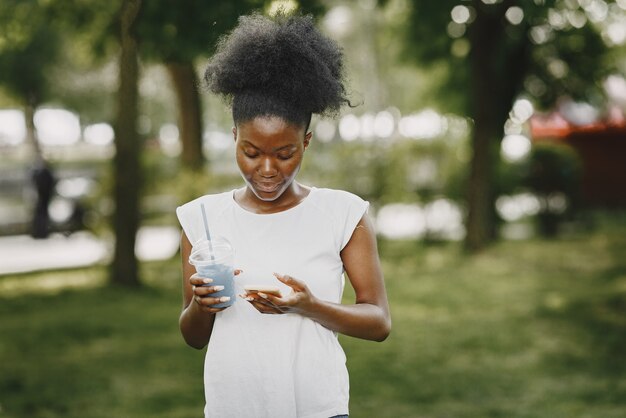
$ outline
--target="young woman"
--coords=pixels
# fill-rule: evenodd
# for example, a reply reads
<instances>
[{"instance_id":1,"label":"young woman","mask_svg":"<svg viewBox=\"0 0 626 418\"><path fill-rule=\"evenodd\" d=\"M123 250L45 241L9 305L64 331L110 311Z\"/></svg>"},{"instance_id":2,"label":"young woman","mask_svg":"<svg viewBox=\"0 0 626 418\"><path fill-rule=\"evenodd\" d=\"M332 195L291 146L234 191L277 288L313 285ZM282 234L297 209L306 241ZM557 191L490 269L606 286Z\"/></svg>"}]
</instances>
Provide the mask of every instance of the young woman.
<instances>
[{"instance_id":1,"label":"young woman","mask_svg":"<svg viewBox=\"0 0 626 418\"><path fill-rule=\"evenodd\" d=\"M308 130L312 114L335 113L346 101L342 78L342 55L338 46L316 29L310 17L280 17L272 19L254 15L241 18L237 27L220 44L206 71L205 78L211 90L231 100L234 123L233 134L236 147L236 160L246 186L229 192L203 196L178 208L177 214L184 231L181 238L184 302L179 325L184 338L190 346L200 349L208 345L204 370L206 417L328 418L348 415L349 386L345 355L337 339L337 333L382 342L390 333L391 321L372 223L367 214L368 203L349 192L305 186L295 180L312 135ZM235 249L235 283L239 297L230 308L214 307L229 300L211 296L221 288L211 285L211 277L200 277L188 262L193 244L205 235L202 207L213 237L225 237ZM246 294L243 289L248 283L281 287L281 297L267 293ZM356 295L355 304L341 305L345 271Z\"/></svg>"}]
</instances>

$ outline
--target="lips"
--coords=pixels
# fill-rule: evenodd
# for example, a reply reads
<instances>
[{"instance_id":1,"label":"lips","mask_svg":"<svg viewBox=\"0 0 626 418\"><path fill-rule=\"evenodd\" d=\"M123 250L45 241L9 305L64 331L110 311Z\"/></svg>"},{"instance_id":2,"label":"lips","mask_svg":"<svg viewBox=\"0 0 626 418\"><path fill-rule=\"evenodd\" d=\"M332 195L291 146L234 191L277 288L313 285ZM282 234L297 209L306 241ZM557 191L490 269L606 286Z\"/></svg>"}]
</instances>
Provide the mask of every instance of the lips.
<instances>
[{"instance_id":1,"label":"lips","mask_svg":"<svg viewBox=\"0 0 626 418\"><path fill-rule=\"evenodd\" d=\"M261 192L267 193L271 193L276 191L280 188L281 184L282 183L256 182L254 184L256 189Z\"/></svg>"}]
</instances>

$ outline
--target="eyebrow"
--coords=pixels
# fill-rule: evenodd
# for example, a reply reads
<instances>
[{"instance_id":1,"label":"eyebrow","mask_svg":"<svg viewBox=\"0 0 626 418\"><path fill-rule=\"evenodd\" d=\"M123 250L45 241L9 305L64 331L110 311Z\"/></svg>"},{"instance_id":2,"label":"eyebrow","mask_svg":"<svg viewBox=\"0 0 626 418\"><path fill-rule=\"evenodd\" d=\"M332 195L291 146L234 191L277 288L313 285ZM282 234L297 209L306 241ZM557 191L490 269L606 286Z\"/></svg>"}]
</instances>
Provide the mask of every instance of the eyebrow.
<instances>
[{"instance_id":1,"label":"eyebrow","mask_svg":"<svg viewBox=\"0 0 626 418\"><path fill-rule=\"evenodd\" d=\"M290 148L295 148L298 146L294 144L288 144L283 146L272 149L273 152L279 151ZM252 143L246 140L242 140L242 143L244 143L256 149L257 150L261 151L261 149Z\"/></svg>"}]
</instances>

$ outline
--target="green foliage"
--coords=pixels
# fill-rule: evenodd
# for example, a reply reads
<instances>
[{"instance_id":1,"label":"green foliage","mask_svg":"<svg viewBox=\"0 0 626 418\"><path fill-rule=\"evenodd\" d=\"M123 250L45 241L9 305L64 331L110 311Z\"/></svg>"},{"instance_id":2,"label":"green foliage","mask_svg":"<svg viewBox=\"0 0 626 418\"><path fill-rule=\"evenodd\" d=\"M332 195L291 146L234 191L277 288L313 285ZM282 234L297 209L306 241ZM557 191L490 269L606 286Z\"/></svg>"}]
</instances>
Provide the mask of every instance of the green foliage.
<instances>
[{"instance_id":1,"label":"green foliage","mask_svg":"<svg viewBox=\"0 0 626 418\"><path fill-rule=\"evenodd\" d=\"M445 65L449 68L446 81L440 84L442 105L459 103L460 95L462 107L445 109L465 114L471 113L469 99L472 92L471 72L484 71L490 66L496 78L490 81L503 91L512 90L512 98L522 93L532 96L541 107L550 107L560 97L566 95L580 99L596 101L603 96L598 82L614 68L614 63L607 59L609 50L599 33L599 25L585 21L582 27L574 27L566 20L562 27L554 27L549 23L548 15L559 13L563 16L576 13L585 18L584 8L577 3L564 0L496 2L493 6L479 1L463 2L456 0L430 1L412 0L406 26L405 59L424 65ZM491 53L492 60L481 64L481 68L471 69L471 57L480 46L473 35L479 27L495 16L499 20L492 29L492 37L498 38ZM455 24L451 18L451 10L456 6L464 6L469 8L471 15L469 24ZM511 6L519 7L523 12L523 21L518 25L511 25L504 17L504 11ZM531 30L545 33L545 40L532 40ZM564 65L564 72L557 68Z\"/></svg>"},{"instance_id":2,"label":"green foliage","mask_svg":"<svg viewBox=\"0 0 626 418\"><path fill-rule=\"evenodd\" d=\"M536 144L530 154L527 174L524 180L527 186L539 199L541 203L541 207L537 217L539 232L546 237L553 237L558 233L559 227L562 222L576 213L579 208L582 170L582 162L574 149L564 144Z\"/></svg>"},{"instance_id":3,"label":"green foliage","mask_svg":"<svg viewBox=\"0 0 626 418\"><path fill-rule=\"evenodd\" d=\"M570 97L574 99L587 101L599 107L603 107L605 95L600 82L615 70L615 63L611 61L608 49L597 29L588 24L579 29L560 31L551 43L534 46L525 85L527 93L534 98L539 107L546 109L552 107L561 97ZM557 70L555 75L554 66L564 65L565 74L561 76Z\"/></svg>"},{"instance_id":4,"label":"green foliage","mask_svg":"<svg viewBox=\"0 0 626 418\"><path fill-rule=\"evenodd\" d=\"M230 30L236 24L238 16L249 13L251 10L260 8L263 4L263 0L238 0L226 2L217 1L205 2L194 0L177 1L173 0L160 0L156 1L146 1L142 6L142 13L138 27L141 42L142 53L149 58L167 62L191 62L199 55L211 53L219 37Z\"/></svg>"},{"instance_id":5,"label":"green foliage","mask_svg":"<svg viewBox=\"0 0 626 418\"><path fill-rule=\"evenodd\" d=\"M137 29L140 37L142 54L149 59L166 62L192 62L199 56L208 56L212 54L219 38L231 30L236 24L239 16L248 14L254 11L263 11L264 6L272 2L263 0L248 0L214 1L204 2L196 0L155 0L143 2L141 19ZM316 0L299 1L302 12L308 13L320 13L323 9L320 2Z\"/></svg>"},{"instance_id":6,"label":"green foliage","mask_svg":"<svg viewBox=\"0 0 626 418\"><path fill-rule=\"evenodd\" d=\"M0 75L0 83L21 102L24 104L37 105L47 97L49 70L56 60L60 45L59 35L35 0L19 1L5 0L0 9Z\"/></svg>"},{"instance_id":7,"label":"green foliage","mask_svg":"<svg viewBox=\"0 0 626 418\"><path fill-rule=\"evenodd\" d=\"M110 97L111 85L100 81L106 77L94 70L94 66L102 66L101 59L110 52L108 48L112 37L112 23L115 18L117 1L108 2L73 0L48 0L44 1L26 0L5 0L0 10L0 84L23 104L27 101L36 106L44 101L75 109L98 121L110 120Z\"/></svg>"},{"instance_id":8,"label":"green foliage","mask_svg":"<svg viewBox=\"0 0 626 418\"><path fill-rule=\"evenodd\" d=\"M528 169L528 161L525 160L520 162L511 162L504 160L500 160L495 170L496 174L495 177L494 190L495 196L507 195L511 195L521 191L528 189L527 181Z\"/></svg>"},{"instance_id":9,"label":"green foliage","mask_svg":"<svg viewBox=\"0 0 626 418\"><path fill-rule=\"evenodd\" d=\"M529 160L529 170L526 181L528 186L537 194L545 195L556 192L561 192L574 199L580 190L580 184L582 172L582 163L575 149L565 144L549 143L539 143L534 145Z\"/></svg>"},{"instance_id":10,"label":"green foliage","mask_svg":"<svg viewBox=\"0 0 626 418\"><path fill-rule=\"evenodd\" d=\"M48 18L69 37L79 37L78 42L84 42L90 45L90 53L95 57L103 58L118 50L118 41L120 29L119 24L119 11L123 0L102 1L96 0L45 0L40 2Z\"/></svg>"}]
</instances>

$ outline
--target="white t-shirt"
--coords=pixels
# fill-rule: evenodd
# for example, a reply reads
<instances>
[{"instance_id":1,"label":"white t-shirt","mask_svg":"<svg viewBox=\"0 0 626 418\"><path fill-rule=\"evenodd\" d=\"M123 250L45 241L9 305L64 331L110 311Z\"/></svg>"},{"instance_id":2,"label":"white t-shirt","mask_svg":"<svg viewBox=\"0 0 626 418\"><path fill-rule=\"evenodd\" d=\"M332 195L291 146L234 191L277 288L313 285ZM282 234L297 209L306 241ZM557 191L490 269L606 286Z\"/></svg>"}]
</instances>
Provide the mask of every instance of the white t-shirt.
<instances>
[{"instance_id":1,"label":"white t-shirt","mask_svg":"<svg viewBox=\"0 0 626 418\"><path fill-rule=\"evenodd\" d=\"M206 404L204 417L307 418L325 418L348 413L349 383L345 356L335 333L316 322L297 314L263 315L244 300L238 297L234 305L217 314L205 359L204 374ZM243 285L257 284L278 286L285 295L292 290L274 278L273 273L286 274L303 281L317 298L340 304L344 286L343 265L339 253L349 241L356 226L367 210L369 203L346 191L312 188L310 194L295 207L275 214L255 214L244 209L234 201L234 191L201 197L177 208L177 216L190 242L195 243L205 235L200 204L204 204L212 237L221 236L229 240L235 249L235 267L244 271L235 277L236 294L244 294Z\"/></svg>"}]
</instances>

